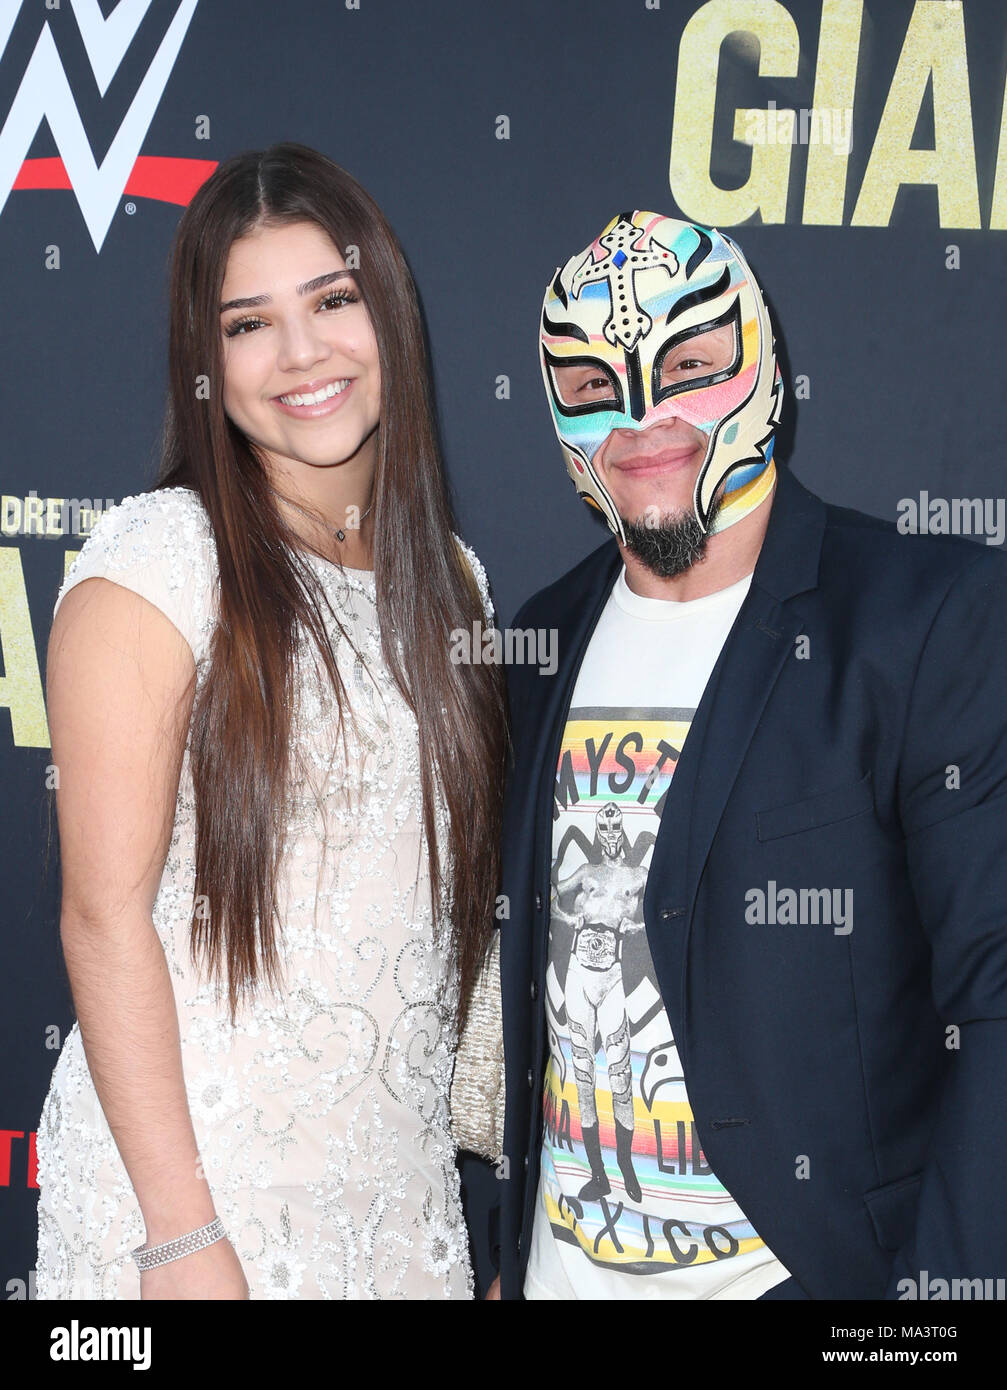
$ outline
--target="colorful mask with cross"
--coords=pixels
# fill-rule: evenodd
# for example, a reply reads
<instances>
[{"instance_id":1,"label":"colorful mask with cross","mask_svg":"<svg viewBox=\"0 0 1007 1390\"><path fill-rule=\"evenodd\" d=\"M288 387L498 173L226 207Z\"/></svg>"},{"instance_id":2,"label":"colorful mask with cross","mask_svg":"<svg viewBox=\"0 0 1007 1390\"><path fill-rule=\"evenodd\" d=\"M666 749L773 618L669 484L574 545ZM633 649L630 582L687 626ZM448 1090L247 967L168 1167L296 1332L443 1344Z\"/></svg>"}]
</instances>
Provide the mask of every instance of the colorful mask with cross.
<instances>
[{"instance_id":1,"label":"colorful mask with cross","mask_svg":"<svg viewBox=\"0 0 1007 1390\"><path fill-rule=\"evenodd\" d=\"M540 335L543 377L568 471L579 494L600 511L619 540L626 540L622 519L591 460L614 429L642 430L659 421L679 417L708 436L706 455L695 482L692 507L703 532L711 534L734 524L763 501L775 483L774 430L780 419L783 389L768 312L760 289L738 246L720 231L638 210L614 217L595 241L557 270L543 303ZM728 365L691 379L663 381L666 359L686 340L720 326L732 329L733 349ZM579 403L561 383L555 368L590 365L609 386ZM711 526L711 506L722 483L726 494Z\"/></svg>"}]
</instances>

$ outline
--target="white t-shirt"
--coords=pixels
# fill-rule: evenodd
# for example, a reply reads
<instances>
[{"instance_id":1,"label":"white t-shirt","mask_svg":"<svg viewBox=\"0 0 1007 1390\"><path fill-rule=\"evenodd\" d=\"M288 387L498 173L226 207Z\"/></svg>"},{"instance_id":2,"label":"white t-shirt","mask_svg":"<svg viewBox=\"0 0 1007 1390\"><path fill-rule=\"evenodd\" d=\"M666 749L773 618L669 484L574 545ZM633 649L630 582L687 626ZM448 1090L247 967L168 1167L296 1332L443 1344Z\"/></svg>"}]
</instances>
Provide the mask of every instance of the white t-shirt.
<instances>
[{"instance_id":1,"label":"white t-shirt","mask_svg":"<svg viewBox=\"0 0 1007 1390\"><path fill-rule=\"evenodd\" d=\"M593 635L571 701L558 764L552 854L552 899L546 997L549 1052L543 1099L545 1122L535 1220L524 1289L526 1299L754 1298L790 1276L709 1167L700 1148L681 1064L649 951L643 913L644 892L663 803L696 708L752 578L688 602L641 597L629 588L623 568Z\"/></svg>"}]
</instances>

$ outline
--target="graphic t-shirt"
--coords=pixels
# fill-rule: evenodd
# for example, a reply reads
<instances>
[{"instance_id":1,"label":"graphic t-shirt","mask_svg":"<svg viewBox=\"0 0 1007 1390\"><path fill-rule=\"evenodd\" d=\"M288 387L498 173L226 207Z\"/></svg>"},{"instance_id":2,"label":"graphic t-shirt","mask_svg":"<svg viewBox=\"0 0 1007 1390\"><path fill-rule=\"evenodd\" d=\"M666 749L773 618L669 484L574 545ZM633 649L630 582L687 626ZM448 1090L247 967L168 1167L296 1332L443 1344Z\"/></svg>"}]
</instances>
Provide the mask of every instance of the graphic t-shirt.
<instances>
[{"instance_id":1,"label":"graphic t-shirt","mask_svg":"<svg viewBox=\"0 0 1007 1390\"><path fill-rule=\"evenodd\" d=\"M645 598L629 589L623 569L596 627L578 677L564 732L555 785L551 910L546 996L549 1055L544 1088L544 1133L536 1213L524 1291L526 1299L754 1298L789 1276L706 1162L695 1127L682 1067L648 947L643 910L645 887L663 805L697 705L752 578L687 602Z\"/></svg>"}]
</instances>

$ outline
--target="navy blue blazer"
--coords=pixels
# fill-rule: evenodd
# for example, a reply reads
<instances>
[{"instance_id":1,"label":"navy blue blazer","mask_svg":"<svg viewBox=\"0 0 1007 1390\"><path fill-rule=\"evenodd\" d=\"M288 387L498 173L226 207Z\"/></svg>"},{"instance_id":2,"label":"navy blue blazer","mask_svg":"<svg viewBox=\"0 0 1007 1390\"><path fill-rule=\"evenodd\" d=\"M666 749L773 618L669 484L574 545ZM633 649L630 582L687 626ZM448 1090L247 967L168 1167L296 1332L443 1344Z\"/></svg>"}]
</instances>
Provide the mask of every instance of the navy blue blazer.
<instances>
[{"instance_id":1,"label":"navy blue blazer","mask_svg":"<svg viewBox=\"0 0 1007 1390\"><path fill-rule=\"evenodd\" d=\"M647 939L686 1077L705 1159L792 1275L780 1295L816 1299L896 1299L910 1291L900 1280L1004 1277L1007 1269L1007 559L972 539L900 535L893 523L824 502L781 467L768 525L748 593L706 686L673 776L652 858L644 904ZM503 885L511 915L500 923L507 1100L498 1232L502 1298L519 1299L529 1250L539 1164L546 1034L544 1017L553 797L561 735L582 657L623 562L613 539L523 605L512 627L558 630L556 673L517 663L507 669L514 744L504 812ZM853 928L746 922L746 892L781 887L852 889Z\"/></svg>"}]
</instances>

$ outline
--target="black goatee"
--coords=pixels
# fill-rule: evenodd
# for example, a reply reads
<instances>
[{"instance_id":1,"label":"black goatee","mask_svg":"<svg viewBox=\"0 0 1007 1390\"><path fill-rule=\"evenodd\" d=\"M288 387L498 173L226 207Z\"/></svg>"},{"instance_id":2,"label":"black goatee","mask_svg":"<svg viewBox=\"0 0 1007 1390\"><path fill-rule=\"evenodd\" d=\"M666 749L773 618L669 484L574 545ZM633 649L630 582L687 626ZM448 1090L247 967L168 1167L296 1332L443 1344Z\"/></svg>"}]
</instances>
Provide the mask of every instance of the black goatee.
<instances>
[{"instance_id":1,"label":"black goatee","mask_svg":"<svg viewBox=\"0 0 1007 1390\"><path fill-rule=\"evenodd\" d=\"M708 530L704 532L692 511L669 512L662 515L658 524L652 524L641 520L631 521L622 516L626 548L654 574L661 578L672 578L683 572L703 558L709 537L709 530L713 525L723 502L723 493L714 501L708 521Z\"/></svg>"}]
</instances>

